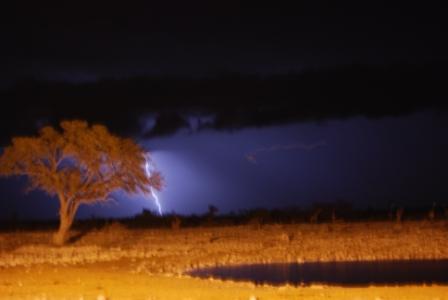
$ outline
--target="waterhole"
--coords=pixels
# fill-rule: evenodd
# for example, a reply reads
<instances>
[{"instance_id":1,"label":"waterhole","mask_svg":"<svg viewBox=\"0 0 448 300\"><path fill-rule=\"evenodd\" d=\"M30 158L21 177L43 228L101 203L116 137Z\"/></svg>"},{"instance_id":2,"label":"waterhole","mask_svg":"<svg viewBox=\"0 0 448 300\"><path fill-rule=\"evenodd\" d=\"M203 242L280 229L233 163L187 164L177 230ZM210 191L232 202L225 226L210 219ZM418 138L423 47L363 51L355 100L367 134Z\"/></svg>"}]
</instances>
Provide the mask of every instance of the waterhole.
<instances>
[{"instance_id":1,"label":"waterhole","mask_svg":"<svg viewBox=\"0 0 448 300\"><path fill-rule=\"evenodd\" d=\"M213 267L194 270L188 274L196 277L207 278L211 277L219 279L239 281L251 281L257 284L268 283L266 284L280 285L284 284L301 285L319 284L353 286L374 285L384 285L433 284L448 285L448 260L405 260L407 261L341 262L309 263L269 264L259 264Z\"/></svg>"}]
</instances>

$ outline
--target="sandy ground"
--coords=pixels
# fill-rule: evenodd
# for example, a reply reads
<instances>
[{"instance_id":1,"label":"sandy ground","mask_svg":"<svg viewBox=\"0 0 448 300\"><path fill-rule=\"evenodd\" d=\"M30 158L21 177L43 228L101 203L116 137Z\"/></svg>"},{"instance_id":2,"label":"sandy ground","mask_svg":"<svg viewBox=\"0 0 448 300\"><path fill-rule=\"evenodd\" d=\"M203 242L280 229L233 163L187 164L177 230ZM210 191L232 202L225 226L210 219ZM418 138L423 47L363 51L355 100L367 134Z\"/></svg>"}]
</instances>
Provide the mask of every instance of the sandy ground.
<instances>
[{"instance_id":1,"label":"sandy ground","mask_svg":"<svg viewBox=\"0 0 448 300\"><path fill-rule=\"evenodd\" d=\"M107 299L186 299L311 299L370 299L374 300L385 299L448 299L448 287L436 286L425 286L351 288L329 287L319 285L300 288L288 286L279 287L263 286L255 286L249 283L243 283L225 282L213 280L202 280L184 277L167 277L155 275L134 274L108 266L97 266L74 267L72 266L60 267L40 266L28 271L23 268L16 268L0 273L0 289L1 299L97 299L103 294Z\"/></svg>"},{"instance_id":2,"label":"sandy ground","mask_svg":"<svg viewBox=\"0 0 448 300\"><path fill-rule=\"evenodd\" d=\"M448 286L415 286L348 288L317 285L309 287L273 286L256 286L250 283L195 279L181 274L195 267L255 262L281 262L347 260L405 259L422 258L448 258L448 225L444 222L429 223L423 222L411 222L400 224L381 223L273 225L255 228L249 226L171 230L167 229L149 230L129 230L118 224L114 224L102 230L88 233L72 244L59 248L48 245L51 232L21 232L0 234L0 299L101 299L101 295L108 299L325 299L448 299Z\"/></svg>"}]
</instances>

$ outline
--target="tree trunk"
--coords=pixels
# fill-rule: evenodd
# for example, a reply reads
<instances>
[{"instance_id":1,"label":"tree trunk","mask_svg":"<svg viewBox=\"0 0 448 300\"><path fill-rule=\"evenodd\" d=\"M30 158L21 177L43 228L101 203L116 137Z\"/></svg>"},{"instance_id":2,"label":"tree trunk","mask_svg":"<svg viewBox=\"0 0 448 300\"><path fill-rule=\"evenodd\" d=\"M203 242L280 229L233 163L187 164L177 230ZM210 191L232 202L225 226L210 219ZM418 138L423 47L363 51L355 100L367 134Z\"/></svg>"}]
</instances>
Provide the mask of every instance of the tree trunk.
<instances>
[{"instance_id":1,"label":"tree trunk","mask_svg":"<svg viewBox=\"0 0 448 300\"><path fill-rule=\"evenodd\" d=\"M60 212L60 222L58 232L54 234L53 239L53 243L56 245L60 246L65 244L68 239L68 236L69 230L73 222L74 217L76 212L77 206L71 206L66 203L62 199L61 203Z\"/></svg>"},{"instance_id":2,"label":"tree trunk","mask_svg":"<svg viewBox=\"0 0 448 300\"><path fill-rule=\"evenodd\" d=\"M72 220L70 220L70 216L67 214L61 214L60 217L60 223L58 232L54 234L53 240L54 244L59 245L59 246L65 244L66 240L67 242L68 234L69 230L72 222Z\"/></svg>"}]
</instances>

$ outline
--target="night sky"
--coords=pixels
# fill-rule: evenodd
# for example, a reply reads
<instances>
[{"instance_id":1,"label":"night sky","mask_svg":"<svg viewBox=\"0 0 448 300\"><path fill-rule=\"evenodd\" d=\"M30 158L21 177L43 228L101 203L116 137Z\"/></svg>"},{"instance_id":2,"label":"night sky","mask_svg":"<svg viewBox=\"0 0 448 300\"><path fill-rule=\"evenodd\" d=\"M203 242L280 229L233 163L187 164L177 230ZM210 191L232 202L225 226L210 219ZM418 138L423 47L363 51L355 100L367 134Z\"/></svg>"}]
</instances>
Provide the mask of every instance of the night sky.
<instances>
[{"instance_id":1,"label":"night sky","mask_svg":"<svg viewBox=\"0 0 448 300\"><path fill-rule=\"evenodd\" d=\"M311 205L316 202L347 201L358 207L387 207L392 203L405 206L430 206L434 201L441 205L448 205L446 182L448 166L447 120L448 46L446 39L447 20L440 2L422 2L418 5L374 1L297 1L294 7L285 5L265 6L259 3L167 1L152 3L145 1L129 3L83 6L76 2L52 3L31 1L2 8L0 63L0 97L1 101L0 140L3 147L16 135L33 135L42 125L57 124L61 119L75 118L104 123L115 133L134 138L152 153L156 165L165 177L167 186L160 194L165 212L204 214L211 203L226 212L262 207L269 208ZM24 178L0 179L0 218L44 219L57 217L57 201L39 192L24 194ZM117 202L99 206L79 208L78 217L103 216L132 216L145 209L156 210L153 200L116 193Z\"/></svg>"}]
</instances>

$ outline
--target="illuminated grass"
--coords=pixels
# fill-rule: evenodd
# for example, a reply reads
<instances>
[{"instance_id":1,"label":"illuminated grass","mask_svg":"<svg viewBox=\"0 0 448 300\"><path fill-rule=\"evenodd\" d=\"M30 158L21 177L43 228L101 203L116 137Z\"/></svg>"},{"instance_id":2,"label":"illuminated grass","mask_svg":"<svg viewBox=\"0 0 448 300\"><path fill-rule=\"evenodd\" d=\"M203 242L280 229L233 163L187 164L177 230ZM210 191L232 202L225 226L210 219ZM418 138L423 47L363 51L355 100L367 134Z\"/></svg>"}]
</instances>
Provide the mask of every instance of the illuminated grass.
<instances>
[{"instance_id":1,"label":"illuminated grass","mask_svg":"<svg viewBox=\"0 0 448 300\"><path fill-rule=\"evenodd\" d=\"M395 259L437 259L448 258L448 226L444 221L431 223L415 222L405 222L398 226L391 222L322 224L276 225L263 226L259 229L249 226L173 229L131 230L119 224L113 224L103 229L90 232L74 243L63 247L54 247L44 242L50 240L51 232L36 232L4 233L0 234L1 245L0 256L0 267L29 266L38 264L69 265L127 260L133 265L133 271L155 274L180 274L184 271L203 266L249 263L328 261L382 260Z\"/></svg>"},{"instance_id":2,"label":"illuminated grass","mask_svg":"<svg viewBox=\"0 0 448 300\"><path fill-rule=\"evenodd\" d=\"M202 280L183 275L186 270L206 266L249 263L292 262L345 260L424 259L448 258L448 226L444 221L430 223L426 222L404 222L398 225L392 222L319 224L282 225L192 228L145 230L130 230L118 223L113 223L100 230L91 231L71 245L56 248L50 244L52 231L0 233L0 299L97 299L103 295L109 299L319 299L434 299L448 299L448 286L423 286L347 288L322 286L300 287L285 286L279 287L215 280Z\"/></svg>"}]
</instances>

